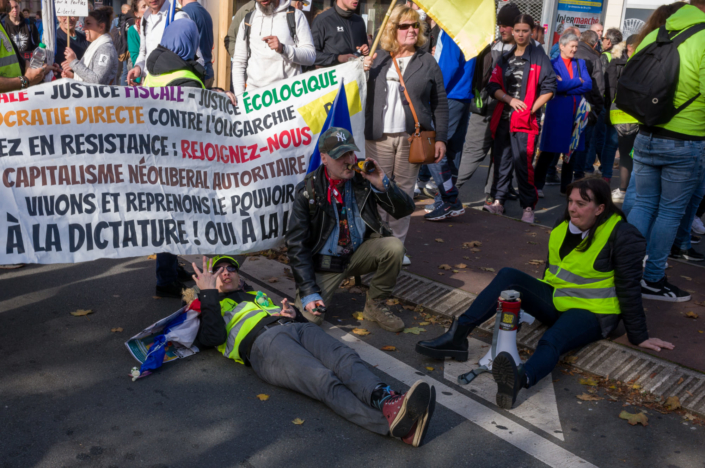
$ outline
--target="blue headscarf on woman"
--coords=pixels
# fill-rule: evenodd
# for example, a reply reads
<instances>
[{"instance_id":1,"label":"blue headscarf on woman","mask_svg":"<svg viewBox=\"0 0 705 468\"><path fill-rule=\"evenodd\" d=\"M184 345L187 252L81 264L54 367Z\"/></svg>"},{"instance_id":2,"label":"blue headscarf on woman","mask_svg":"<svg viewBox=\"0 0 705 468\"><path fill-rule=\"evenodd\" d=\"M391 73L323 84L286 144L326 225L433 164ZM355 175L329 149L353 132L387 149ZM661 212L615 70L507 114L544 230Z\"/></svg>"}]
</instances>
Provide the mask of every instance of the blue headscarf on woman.
<instances>
[{"instance_id":1,"label":"blue headscarf on woman","mask_svg":"<svg viewBox=\"0 0 705 468\"><path fill-rule=\"evenodd\" d=\"M181 58L186 61L194 60L197 52L200 38L197 26L191 19L183 18L175 21L165 28L160 45L175 53Z\"/></svg>"}]
</instances>

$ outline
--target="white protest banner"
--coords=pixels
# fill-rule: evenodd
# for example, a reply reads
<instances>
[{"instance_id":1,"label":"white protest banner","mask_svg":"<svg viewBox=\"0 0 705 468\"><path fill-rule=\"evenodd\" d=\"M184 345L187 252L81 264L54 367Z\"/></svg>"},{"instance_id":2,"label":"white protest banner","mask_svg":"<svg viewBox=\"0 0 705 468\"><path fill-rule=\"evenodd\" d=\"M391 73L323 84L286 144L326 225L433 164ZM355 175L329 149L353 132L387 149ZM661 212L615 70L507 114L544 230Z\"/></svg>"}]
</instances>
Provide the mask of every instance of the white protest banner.
<instances>
[{"instance_id":1,"label":"white protest banner","mask_svg":"<svg viewBox=\"0 0 705 468\"><path fill-rule=\"evenodd\" d=\"M84 17L88 15L88 0L54 0L56 16L69 16Z\"/></svg>"},{"instance_id":2,"label":"white protest banner","mask_svg":"<svg viewBox=\"0 0 705 468\"><path fill-rule=\"evenodd\" d=\"M353 133L359 148L364 152L364 109L366 81L360 60L330 68L322 69L242 94L235 108L224 94L193 88L147 88L92 85L65 79L0 96L0 264L81 262L102 258L125 258L160 252L184 254L244 253L276 247L283 242L291 211L295 185L304 178L313 149L330 107L344 78Z\"/></svg>"}]
</instances>

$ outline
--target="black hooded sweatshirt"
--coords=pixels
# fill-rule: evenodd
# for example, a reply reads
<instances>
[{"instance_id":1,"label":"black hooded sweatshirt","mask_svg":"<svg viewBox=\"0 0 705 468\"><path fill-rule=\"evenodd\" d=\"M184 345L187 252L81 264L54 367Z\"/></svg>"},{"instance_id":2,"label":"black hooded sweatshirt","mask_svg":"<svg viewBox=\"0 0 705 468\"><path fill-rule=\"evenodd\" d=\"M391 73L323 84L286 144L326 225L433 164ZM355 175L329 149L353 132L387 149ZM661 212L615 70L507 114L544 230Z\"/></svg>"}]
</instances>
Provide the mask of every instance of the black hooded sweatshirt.
<instances>
[{"instance_id":1,"label":"black hooded sweatshirt","mask_svg":"<svg viewBox=\"0 0 705 468\"><path fill-rule=\"evenodd\" d=\"M180 70L187 70L193 72L203 83L205 80L205 69L195 60L185 61L175 53L160 45L148 56L146 66L149 74L155 76ZM186 78L180 78L172 80L166 86L175 86L201 88L201 84L195 80Z\"/></svg>"}]
</instances>

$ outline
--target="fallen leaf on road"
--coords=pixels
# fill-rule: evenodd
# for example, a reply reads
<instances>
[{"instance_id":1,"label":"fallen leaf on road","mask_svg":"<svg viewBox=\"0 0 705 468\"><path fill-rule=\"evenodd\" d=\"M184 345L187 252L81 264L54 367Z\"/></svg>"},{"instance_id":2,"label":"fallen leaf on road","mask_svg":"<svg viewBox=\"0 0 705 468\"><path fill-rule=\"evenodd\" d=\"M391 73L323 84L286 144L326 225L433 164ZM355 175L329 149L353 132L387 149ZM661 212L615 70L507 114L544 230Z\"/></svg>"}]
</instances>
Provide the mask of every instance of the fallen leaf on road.
<instances>
[{"instance_id":1,"label":"fallen leaf on road","mask_svg":"<svg viewBox=\"0 0 705 468\"><path fill-rule=\"evenodd\" d=\"M359 328L354 328L352 331L353 333L361 336L365 336L370 334L370 332L368 330Z\"/></svg>"},{"instance_id":2,"label":"fallen leaf on road","mask_svg":"<svg viewBox=\"0 0 705 468\"><path fill-rule=\"evenodd\" d=\"M272 277L267 280L270 283L274 283L278 282L278 278L274 277Z\"/></svg>"},{"instance_id":3,"label":"fallen leaf on road","mask_svg":"<svg viewBox=\"0 0 705 468\"><path fill-rule=\"evenodd\" d=\"M464 242L462 245L464 249L472 248L476 247L480 247L482 244L482 242L478 241L472 241L468 242Z\"/></svg>"},{"instance_id":4,"label":"fallen leaf on road","mask_svg":"<svg viewBox=\"0 0 705 468\"><path fill-rule=\"evenodd\" d=\"M692 281L692 278L687 276L681 275L681 277L689 281Z\"/></svg>"},{"instance_id":5,"label":"fallen leaf on road","mask_svg":"<svg viewBox=\"0 0 705 468\"><path fill-rule=\"evenodd\" d=\"M396 347L394 346L385 346L379 349L386 351L396 351Z\"/></svg>"},{"instance_id":6,"label":"fallen leaf on road","mask_svg":"<svg viewBox=\"0 0 705 468\"><path fill-rule=\"evenodd\" d=\"M292 423L296 425L303 425L305 421L299 418L297 418L293 420Z\"/></svg>"},{"instance_id":7,"label":"fallen leaf on road","mask_svg":"<svg viewBox=\"0 0 705 468\"><path fill-rule=\"evenodd\" d=\"M463 259L468 260L469 260L471 259L467 256L463 256Z\"/></svg>"},{"instance_id":8,"label":"fallen leaf on road","mask_svg":"<svg viewBox=\"0 0 705 468\"><path fill-rule=\"evenodd\" d=\"M432 367L428 367L428 366L425 368L429 371L433 371L435 369Z\"/></svg>"},{"instance_id":9,"label":"fallen leaf on road","mask_svg":"<svg viewBox=\"0 0 705 468\"><path fill-rule=\"evenodd\" d=\"M266 401L268 400L270 396L266 394L258 394L256 397L261 401Z\"/></svg>"},{"instance_id":10,"label":"fallen leaf on road","mask_svg":"<svg viewBox=\"0 0 705 468\"><path fill-rule=\"evenodd\" d=\"M364 319L363 314L363 312L354 312L352 315L356 320L361 321Z\"/></svg>"},{"instance_id":11,"label":"fallen leaf on road","mask_svg":"<svg viewBox=\"0 0 705 468\"><path fill-rule=\"evenodd\" d=\"M405 305L402 307L407 310L415 310L415 306Z\"/></svg>"},{"instance_id":12,"label":"fallen leaf on road","mask_svg":"<svg viewBox=\"0 0 705 468\"><path fill-rule=\"evenodd\" d=\"M693 302L697 305L700 306L705 307L705 301L699 302L695 301L697 302Z\"/></svg>"},{"instance_id":13,"label":"fallen leaf on road","mask_svg":"<svg viewBox=\"0 0 705 468\"><path fill-rule=\"evenodd\" d=\"M451 270L451 266L447 264L442 264L437 268L441 269L446 270Z\"/></svg>"},{"instance_id":14,"label":"fallen leaf on road","mask_svg":"<svg viewBox=\"0 0 705 468\"><path fill-rule=\"evenodd\" d=\"M111 332L116 333L123 332L123 328L119 327L115 328L113 328L112 327Z\"/></svg>"},{"instance_id":15,"label":"fallen leaf on road","mask_svg":"<svg viewBox=\"0 0 705 468\"><path fill-rule=\"evenodd\" d=\"M564 362L568 364L572 364L576 362L577 360L577 356L569 356L564 359Z\"/></svg>"},{"instance_id":16,"label":"fallen leaf on road","mask_svg":"<svg viewBox=\"0 0 705 468\"><path fill-rule=\"evenodd\" d=\"M494 268L485 267L481 267L479 268L483 271L491 272L495 272Z\"/></svg>"},{"instance_id":17,"label":"fallen leaf on road","mask_svg":"<svg viewBox=\"0 0 705 468\"><path fill-rule=\"evenodd\" d=\"M435 241L439 243L443 243L444 242L443 239L439 238L436 238Z\"/></svg>"},{"instance_id":18,"label":"fallen leaf on road","mask_svg":"<svg viewBox=\"0 0 705 468\"><path fill-rule=\"evenodd\" d=\"M678 382L677 381L677 385L680 385L684 380L684 378L680 378Z\"/></svg>"},{"instance_id":19,"label":"fallen leaf on road","mask_svg":"<svg viewBox=\"0 0 705 468\"><path fill-rule=\"evenodd\" d=\"M576 395L577 398L583 401L595 401L604 400L602 399L604 398L593 395L584 393L580 395Z\"/></svg>"},{"instance_id":20,"label":"fallen leaf on road","mask_svg":"<svg viewBox=\"0 0 705 468\"><path fill-rule=\"evenodd\" d=\"M641 388L642 387L638 384L634 384L633 386L632 384L632 389L636 389L637 390Z\"/></svg>"},{"instance_id":21,"label":"fallen leaf on road","mask_svg":"<svg viewBox=\"0 0 705 468\"><path fill-rule=\"evenodd\" d=\"M451 271L454 273L458 273L461 271L459 270L455 269Z\"/></svg>"},{"instance_id":22,"label":"fallen leaf on road","mask_svg":"<svg viewBox=\"0 0 705 468\"><path fill-rule=\"evenodd\" d=\"M679 399L678 396L672 396L667 398L665 404L664 402L664 407L669 410L672 411L681 408L681 404Z\"/></svg>"},{"instance_id":23,"label":"fallen leaf on road","mask_svg":"<svg viewBox=\"0 0 705 468\"><path fill-rule=\"evenodd\" d=\"M626 411L622 411L619 416L619 418L624 419L628 421L630 425L634 425L641 424L644 426L648 426L648 419L646 415L642 413L634 414L630 413Z\"/></svg>"},{"instance_id":24,"label":"fallen leaf on road","mask_svg":"<svg viewBox=\"0 0 705 468\"><path fill-rule=\"evenodd\" d=\"M540 265L545 263L545 261L543 260L531 260L530 259L529 264L534 265Z\"/></svg>"},{"instance_id":25,"label":"fallen leaf on road","mask_svg":"<svg viewBox=\"0 0 705 468\"><path fill-rule=\"evenodd\" d=\"M156 299L160 299L163 297L159 296L154 296L151 298Z\"/></svg>"},{"instance_id":26,"label":"fallen leaf on road","mask_svg":"<svg viewBox=\"0 0 705 468\"><path fill-rule=\"evenodd\" d=\"M156 260L157 257L156 254L152 254L147 257L150 260Z\"/></svg>"},{"instance_id":27,"label":"fallen leaf on road","mask_svg":"<svg viewBox=\"0 0 705 468\"><path fill-rule=\"evenodd\" d=\"M462 269L467 268L467 265L463 263L458 263L460 264L455 265L455 268Z\"/></svg>"},{"instance_id":28,"label":"fallen leaf on road","mask_svg":"<svg viewBox=\"0 0 705 468\"><path fill-rule=\"evenodd\" d=\"M69 313L73 316L85 316L90 314L94 312L91 310L87 310L79 309L77 310Z\"/></svg>"},{"instance_id":29,"label":"fallen leaf on road","mask_svg":"<svg viewBox=\"0 0 705 468\"><path fill-rule=\"evenodd\" d=\"M594 379L590 378L582 378L578 380L581 385L596 386L598 385L596 381Z\"/></svg>"},{"instance_id":30,"label":"fallen leaf on road","mask_svg":"<svg viewBox=\"0 0 705 468\"><path fill-rule=\"evenodd\" d=\"M395 298L391 298L386 301L386 305L390 306L397 305L399 304L399 300Z\"/></svg>"},{"instance_id":31,"label":"fallen leaf on road","mask_svg":"<svg viewBox=\"0 0 705 468\"><path fill-rule=\"evenodd\" d=\"M426 321L422 322L420 322L419 325L421 326L425 326L430 324L430 322Z\"/></svg>"},{"instance_id":32,"label":"fallen leaf on road","mask_svg":"<svg viewBox=\"0 0 705 468\"><path fill-rule=\"evenodd\" d=\"M438 272L438 275L444 276L444 273L440 272Z\"/></svg>"},{"instance_id":33,"label":"fallen leaf on road","mask_svg":"<svg viewBox=\"0 0 705 468\"><path fill-rule=\"evenodd\" d=\"M699 318L699 315L691 311L688 312L684 315L689 318L695 319Z\"/></svg>"},{"instance_id":34,"label":"fallen leaf on road","mask_svg":"<svg viewBox=\"0 0 705 468\"><path fill-rule=\"evenodd\" d=\"M683 419L690 421L692 421L696 419L696 416L690 413L686 413L683 415Z\"/></svg>"},{"instance_id":35,"label":"fallen leaf on road","mask_svg":"<svg viewBox=\"0 0 705 468\"><path fill-rule=\"evenodd\" d=\"M424 309L421 305L417 305L414 310L415 312L419 312L420 313L424 312Z\"/></svg>"},{"instance_id":36,"label":"fallen leaf on road","mask_svg":"<svg viewBox=\"0 0 705 468\"><path fill-rule=\"evenodd\" d=\"M406 328L402 331L405 333L409 333L418 335L419 333L427 331L423 328L416 327L412 327L410 328Z\"/></svg>"}]
</instances>

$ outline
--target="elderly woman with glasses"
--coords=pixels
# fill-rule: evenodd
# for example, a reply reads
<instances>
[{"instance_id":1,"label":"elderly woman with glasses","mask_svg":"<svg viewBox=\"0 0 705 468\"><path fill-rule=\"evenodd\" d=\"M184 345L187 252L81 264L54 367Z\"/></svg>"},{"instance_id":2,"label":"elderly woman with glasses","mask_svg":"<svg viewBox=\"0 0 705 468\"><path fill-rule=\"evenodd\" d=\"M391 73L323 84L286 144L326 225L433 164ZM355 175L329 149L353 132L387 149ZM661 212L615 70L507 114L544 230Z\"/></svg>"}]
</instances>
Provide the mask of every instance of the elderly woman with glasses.
<instances>
[{"instance_id":1,"label":"elderly woman with glasses","mask_svg":"<svg viewBox=\"0 0 705 468\"><path fill-rule=\"evenodd\" d=\"M365 130L366 146L366 156L376 160L387 175L393 178L401 190L413 197L414 186L421 165L409 163L409 135L414 133L415 121L410 105L414 108L422 131L436 131L435 162L440 161L445 155L448 123L448 106L442 73L434 57L420 48L428 41L417 11L405 6L400 6L394 9L381 38L381 50L373 56L365 58L365 70L369 71ZM388 222L395 236L404 243L410 223L410 216L397 220L387 213L380 211L383 220ZM402 76L411 104L406 98L399 74Z\"/></svg>"}]
</instances>

